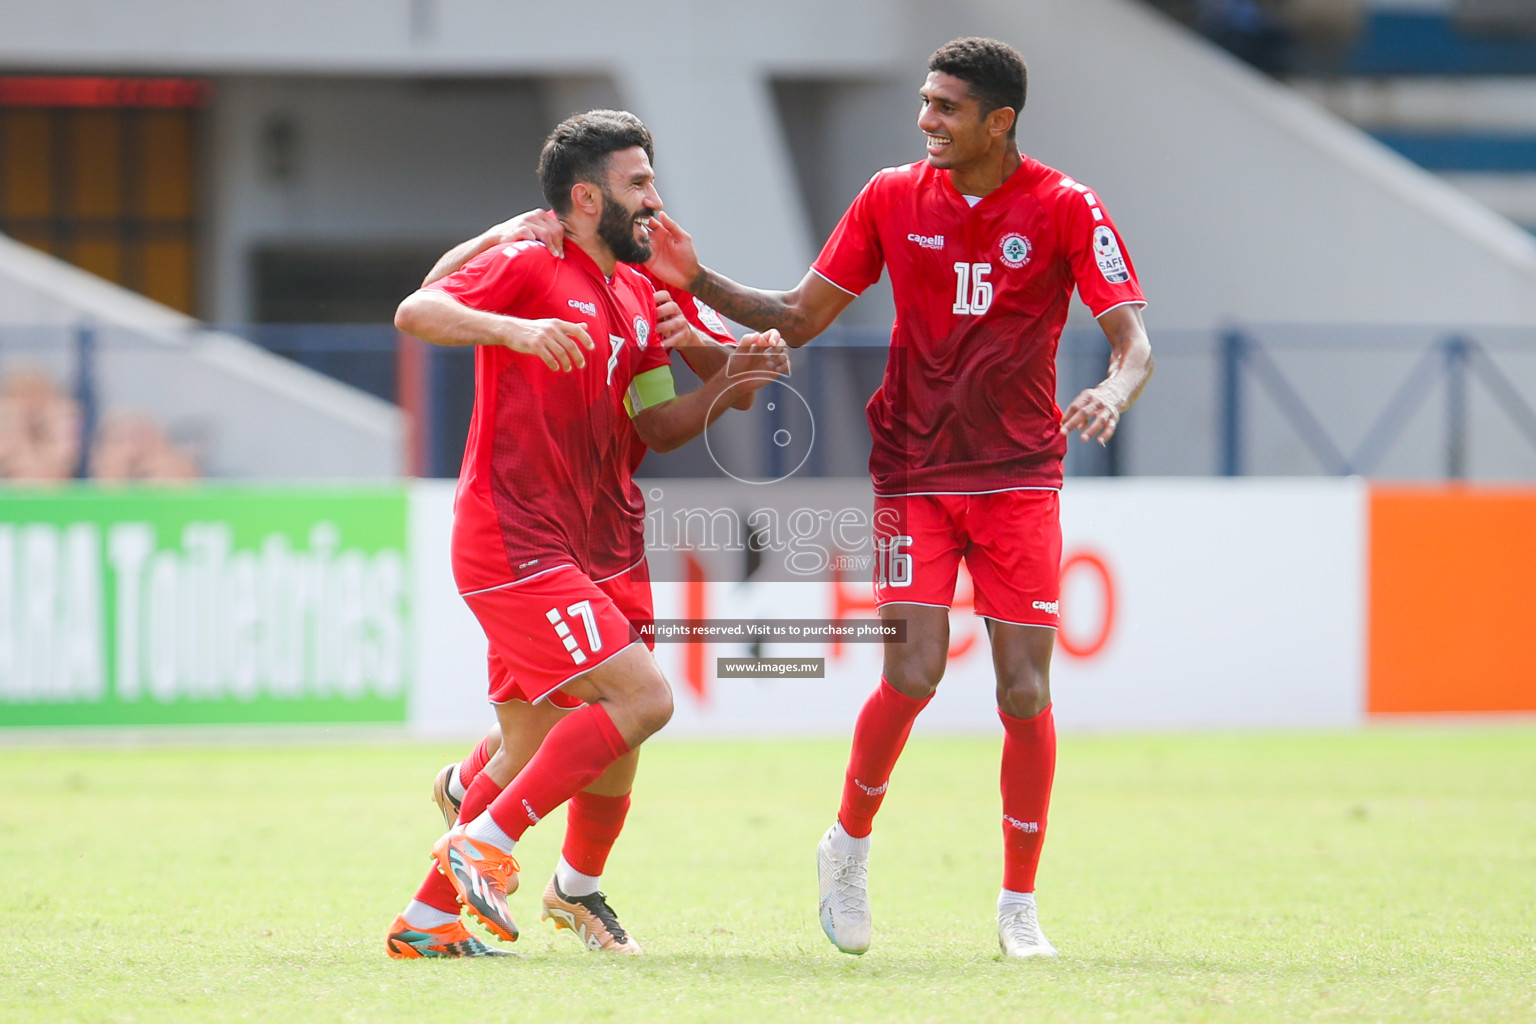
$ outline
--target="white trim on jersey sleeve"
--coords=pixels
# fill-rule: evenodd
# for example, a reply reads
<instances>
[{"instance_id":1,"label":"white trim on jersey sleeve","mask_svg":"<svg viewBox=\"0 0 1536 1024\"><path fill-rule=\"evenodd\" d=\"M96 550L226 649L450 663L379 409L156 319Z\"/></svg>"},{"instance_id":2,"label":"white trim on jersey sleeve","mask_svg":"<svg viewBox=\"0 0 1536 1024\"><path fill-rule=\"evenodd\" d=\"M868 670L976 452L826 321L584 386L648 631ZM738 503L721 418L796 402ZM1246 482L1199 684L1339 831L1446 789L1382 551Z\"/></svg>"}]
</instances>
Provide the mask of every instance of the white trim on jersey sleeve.
<instances>
[{"instance_id":1,"label":"white trim on jersey sleeve","mask_svg":"<svg viewBox=\"0 0 1536 1024\"><path fill-rule=\"evenodd\" d=\"M851 290L841 285L834 281L825 274L813 267L812 266L811 271L833 286L855 298L859 297L859 293Z\"/></svg>"},{"instance_id":2,"label":"white trim on jersey sleeve","mask_svg":"<svg viewBox=\"0 0 1536 1024\"><path fill-rule=\"evenodd\" d=\"M1143 308L1147 307L1148 302L1144 299L1123 300L1108 307L1101 312L1093 313L1094 318L1098 319L1117 308L1128 305L1134 305Z\"/></svg>"},{"instance_id":3,"label":"white trim on jersey sleeve","mask_svg":"<svg viewBox=\"0 0 1536 1024\"><path fill-rule=\"evenodd\" d=\"M534 239L523 239L504 244L500 249L500 255L510 259L531 248L548 248L544 242Z\"/></svg>"}]
</instances>

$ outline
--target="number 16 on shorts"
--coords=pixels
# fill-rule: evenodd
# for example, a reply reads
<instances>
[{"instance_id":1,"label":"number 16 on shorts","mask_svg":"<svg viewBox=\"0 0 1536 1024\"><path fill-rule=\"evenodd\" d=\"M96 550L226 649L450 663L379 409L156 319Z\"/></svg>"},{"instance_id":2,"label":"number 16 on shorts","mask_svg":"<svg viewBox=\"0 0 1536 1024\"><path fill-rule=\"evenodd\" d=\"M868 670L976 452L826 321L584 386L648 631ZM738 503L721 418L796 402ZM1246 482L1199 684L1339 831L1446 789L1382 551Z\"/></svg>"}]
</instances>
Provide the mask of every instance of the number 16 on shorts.
<instances>
[{"instance_id":1,"label":"number 16 on shorts","mask_svg":"<svg viewBox=\"0 0 1536 1024\"><path fill-rule=\"evenodd\" d=\"M877 588L897 588L911 586L913 579L913 559L911 554L902 549L912 546L913 540L912 536L896 536L883 538L878 536L874 538L875 552L875 575Z\"/></svg>"},{"instance_id":2,"label":"number 16 on shorts","mask_svg":"<svg viewBox=\"0 0 1536 1024\"><path fill-rule=\"evenodd\" d=\"M584 600L567 607L566 614L581 621L586 633L588 650L594 654L602 650L602 639L590 601ZM579 665L588 660L588 654L582 650L578 640L561 614L558 608L550 608L546 613L546 617L570 654L575 664Z\"/></svg>"}]
</instances>

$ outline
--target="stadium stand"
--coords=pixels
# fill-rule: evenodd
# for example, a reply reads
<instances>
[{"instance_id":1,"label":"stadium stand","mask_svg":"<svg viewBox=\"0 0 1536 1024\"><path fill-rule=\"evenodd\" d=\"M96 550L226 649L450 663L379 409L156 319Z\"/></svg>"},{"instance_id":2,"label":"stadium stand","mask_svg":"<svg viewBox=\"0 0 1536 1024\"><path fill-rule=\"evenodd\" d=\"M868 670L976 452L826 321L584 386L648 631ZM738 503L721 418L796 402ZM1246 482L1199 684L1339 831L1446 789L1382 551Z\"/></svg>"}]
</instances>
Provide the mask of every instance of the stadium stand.
<instances>
[{"instance_id":1,"label":"stadium stand","mask_svg":"<svg viewBox=\"0 0 1536 1024\"><path fill-rule=\"evenodd\" d=\"M1536 231L1536 4L1513 0L1154 0L1155 5L1257 68L1281 78L1407 158L1529 230Z\"/></svg>"}]
</instances>

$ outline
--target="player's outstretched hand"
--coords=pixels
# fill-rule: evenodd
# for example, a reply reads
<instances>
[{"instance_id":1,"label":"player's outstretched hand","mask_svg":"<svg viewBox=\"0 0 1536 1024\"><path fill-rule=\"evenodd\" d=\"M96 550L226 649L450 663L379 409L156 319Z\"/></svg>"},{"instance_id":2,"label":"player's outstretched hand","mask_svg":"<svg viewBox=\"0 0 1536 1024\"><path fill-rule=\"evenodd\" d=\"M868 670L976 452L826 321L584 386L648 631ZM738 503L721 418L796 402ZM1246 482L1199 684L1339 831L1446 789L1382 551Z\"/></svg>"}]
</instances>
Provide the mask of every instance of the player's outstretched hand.
<instances>
[{"instance_id":1,"label":"player's outstretched hand","mask_svg":"<svg viewBox=\"0 0 1536 1024\"><path fill-rule=\"evenodd\" d=\"M666 290L657 290L654 294L657 310L657 336L661 344L669 350L680 344L689 344L695 341L694 332L678 304Z\"/></svg>"},{"instance_id":2,"label":"player's outstretched hand","mask_svg":"<svg viewBox=\"0 0 1536 1024\"><path fill-rule=\"evenodd\" d=\"M1114 436L1120 417L1120 409L1115 397L1110 391L1101 385L1081 392L1064 412L1061 429L1064 434L1079 430L1082 441L1097 439L1102 446Z\"/></svg>"},{"instance_id":3,"label":"player's outstretched hand","mask_svg":"<svg viewBox=\"0 0 1536 1024\"><path fill-rule=\"evenodd\" d=\"M525 212L489 228L484 236L489 242L486 248L521 241L531 240L541 242L557 257L563 256L564 229L552 211L539 209Z\"/></svg>"},{"instance_id":4,"label":"player's outstretched hand","mask_svg":"<svg viewBox=\"0 0 1536 1024\"><path fill-rule=\"evenodd\" d=\"M650 242L654 254L645 266L657 277L668 284L685 290L690 288L700 273L700 265L691 236L664 212L659 212L651 219Z\"/></svg>"},{"instance_id":5,"label":"player's outstretched hand","mask_svg":"<svg viewBox=\"0 0 1536 1024\"><path fill-rule=\"evenodd\" d=\"M595 347L584 325L553 318L537 320L520 320L509 318L510 324L504 344L516 352L538 356L551 370L565 372L587 365L583 349L590 351Z\"/></svg>"},{"instance_id":6,"label":"player's outstretched hand","mask_svg":"<svg viewBox=\"0 0 1536 1024\"><path fill-rule=\"evenodd\" d=\"M791 368L788 348L777 330L770 330L763 333L750 333L743 336L727 362L726 373L729 378L742 378L737 385L755 390L789 373Z\"/></svg>"}]
</instances>

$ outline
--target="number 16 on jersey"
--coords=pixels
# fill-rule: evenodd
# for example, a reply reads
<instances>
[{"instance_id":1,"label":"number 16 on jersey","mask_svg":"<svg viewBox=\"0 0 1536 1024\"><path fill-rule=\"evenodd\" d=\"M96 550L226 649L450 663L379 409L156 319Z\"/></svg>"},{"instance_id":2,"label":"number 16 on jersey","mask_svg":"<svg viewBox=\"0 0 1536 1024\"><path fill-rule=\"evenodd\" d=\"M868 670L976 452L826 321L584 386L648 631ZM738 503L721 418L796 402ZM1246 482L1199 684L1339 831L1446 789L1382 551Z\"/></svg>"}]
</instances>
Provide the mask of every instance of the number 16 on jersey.
<instances>
[{"instance_id":1,"label":"number 16 on jersey","mask_svg":"<svg viewBox=\"0 0 1536 1024\"><path fill-rule=\"evenodd\" d=\"M956 262L952 265L957 277L955 302L952 311L959 315L983 315L990 306L993 296L993 285L986 279L992 268L990 263L974 263Z\"/></svg>"}]
</instances>

